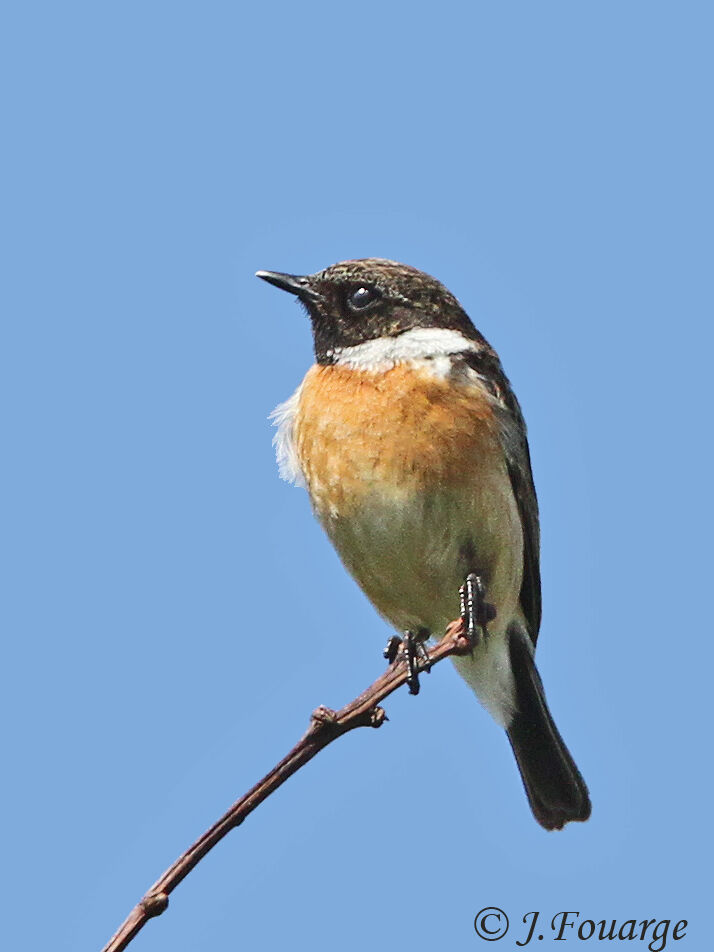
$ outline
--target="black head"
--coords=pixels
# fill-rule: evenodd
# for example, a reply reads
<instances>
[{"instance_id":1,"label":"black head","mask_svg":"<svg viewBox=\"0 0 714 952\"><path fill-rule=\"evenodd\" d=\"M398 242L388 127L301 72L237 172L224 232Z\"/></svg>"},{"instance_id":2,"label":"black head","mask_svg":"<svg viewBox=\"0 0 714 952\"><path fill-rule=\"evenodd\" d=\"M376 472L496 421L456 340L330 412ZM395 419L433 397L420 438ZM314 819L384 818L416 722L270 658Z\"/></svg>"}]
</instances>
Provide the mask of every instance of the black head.
<instances>
[{"instance_id":1,"label":"black head","mask_svg":"<svg viewBox=\"0 0 714 952\"><path fill-rule=\"evenodd\" d=\"M344 261L309 276L298 276L274 272L258 271L257 276L280 288L295 294L307 309L312 323L316 358L319 363L332 363L336 349L354 346L376 338L393 337L415 328L442 328L458 331L469 339L481 342L482 338L454 296L436 279L412 267L384 259L372 258Z\"/></svg>"}]
</instances>

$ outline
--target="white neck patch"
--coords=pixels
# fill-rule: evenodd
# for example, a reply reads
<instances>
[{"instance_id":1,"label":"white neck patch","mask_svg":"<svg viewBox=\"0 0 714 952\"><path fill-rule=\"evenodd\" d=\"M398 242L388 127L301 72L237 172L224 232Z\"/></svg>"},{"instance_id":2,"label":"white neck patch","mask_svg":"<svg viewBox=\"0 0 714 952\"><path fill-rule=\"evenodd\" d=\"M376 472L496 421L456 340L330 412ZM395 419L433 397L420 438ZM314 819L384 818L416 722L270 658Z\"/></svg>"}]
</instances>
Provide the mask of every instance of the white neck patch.
<instances>
[{"instance_id":1,"label":"white neck patch","mask_svg":"<svg viewBox=\"0 0 714 952\"><path fill-rule=\"evenodd\" d=\"M414 328L397 336L376 338L354 346L337 348L330 354L336 364L357 370L382 371L402 362L446 356L463 352L477 350L477 344L459 332L451 329L435 328Z\"/></svg>"}]
</instances>

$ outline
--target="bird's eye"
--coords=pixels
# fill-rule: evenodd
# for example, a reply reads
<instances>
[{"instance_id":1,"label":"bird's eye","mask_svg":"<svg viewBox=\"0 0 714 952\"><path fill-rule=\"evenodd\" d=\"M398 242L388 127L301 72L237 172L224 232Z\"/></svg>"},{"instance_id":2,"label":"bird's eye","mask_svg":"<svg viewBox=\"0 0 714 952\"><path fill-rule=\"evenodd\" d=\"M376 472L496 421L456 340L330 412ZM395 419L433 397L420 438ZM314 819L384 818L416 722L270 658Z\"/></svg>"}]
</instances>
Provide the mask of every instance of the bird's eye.
<instances>
[{"instance_id":1,"label":"bird's eye","mask_svg":"<svg viewBox=\"0 0 714 952\"><path fill-rule=\"evenodd\" d=\"M351 308L357 310L364 309L379 298L379 292L373 287L361 286L350 292L348 296L348 302Z\"/></svg>"}]
</instances>

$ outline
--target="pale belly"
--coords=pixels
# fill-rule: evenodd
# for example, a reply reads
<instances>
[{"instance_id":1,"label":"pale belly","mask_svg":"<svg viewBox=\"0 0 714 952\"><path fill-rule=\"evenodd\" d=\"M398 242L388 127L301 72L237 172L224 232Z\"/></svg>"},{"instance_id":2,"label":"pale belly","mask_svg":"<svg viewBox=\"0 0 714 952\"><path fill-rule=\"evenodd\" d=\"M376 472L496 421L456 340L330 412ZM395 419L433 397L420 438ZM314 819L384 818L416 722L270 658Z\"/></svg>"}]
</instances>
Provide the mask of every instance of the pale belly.
<instances>
[{"instance_id":1,"label":"pale belly","mask_svg":"<svg viewBox=\"0 0 714 952\"><path fill-rule=\"evenodd\" d=\"M319 516L342 560L380 613L399 630L425 629L438 638L451 620L458 617L460 585L471 571L482 577L488 600L496 607L499 619L510 620L517 611L522 569L522 548L520 519L508 485L500 473L486 474L475 472L472 487L365 494L346 519L326 511Z\"/></svg>"}]
</instances>

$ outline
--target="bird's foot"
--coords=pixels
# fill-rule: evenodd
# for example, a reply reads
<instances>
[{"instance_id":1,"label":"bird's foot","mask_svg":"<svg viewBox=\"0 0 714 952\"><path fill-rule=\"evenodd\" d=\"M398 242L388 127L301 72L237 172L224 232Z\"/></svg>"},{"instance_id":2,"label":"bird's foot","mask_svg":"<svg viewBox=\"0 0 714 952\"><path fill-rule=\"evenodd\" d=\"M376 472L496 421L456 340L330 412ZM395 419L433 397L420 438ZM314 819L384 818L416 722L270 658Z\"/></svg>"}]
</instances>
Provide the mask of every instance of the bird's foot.
<instances>
[{"instance_id":1,"label":"bird's foot","mask_svg":"<svg viewBox=\"0 0 714 952\"><path fill-rule=\"evenodd\" d=\"M383 651L383 655L389 664L391 664L395 661L402 643L402 639L396 635L392 635L389 639Z\"/></svg>"},{"instance_id":2,"label":"bird's foot","mask_svg":"<svg viewBox=\"0 0 714 952\"><path fill-rule=\"evenodd\" d=\"M485 601L485 589L481 578L474 573L470 573L466 578L464 584L459 590L460 598L460 613L466 634L472 649L489 637L487 626L488 623L496 618L496 607Z\"/></svg>"},{"instance_id":3,"label":"bird's foot","mask_svg":"<svg viewBox=\"0 0 714 952\"><path fill-rule=\"evenodd\" d=\"M401 649L404 653L408 668L408 677L406 682L410 693L414 695L418 694L420 689L419 676L419 666L420 662L424 663L423 671L430 672L431 667L425 642L430 633L425 629L419 629L416 633L412 631L405 631L403 639L395 635L390 638L383 652L384 656L390 665L395 661Z\"/></svg>"}]
</instances>

